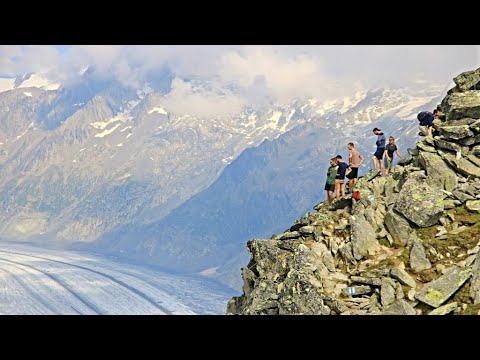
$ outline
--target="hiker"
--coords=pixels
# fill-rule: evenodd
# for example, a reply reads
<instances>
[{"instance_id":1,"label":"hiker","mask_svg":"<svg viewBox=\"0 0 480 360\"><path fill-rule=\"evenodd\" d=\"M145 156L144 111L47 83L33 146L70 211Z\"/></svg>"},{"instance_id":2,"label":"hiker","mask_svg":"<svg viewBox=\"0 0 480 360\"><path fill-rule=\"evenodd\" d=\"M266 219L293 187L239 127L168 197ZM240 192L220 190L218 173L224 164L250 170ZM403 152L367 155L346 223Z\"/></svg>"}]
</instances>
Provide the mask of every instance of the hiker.
<instances>
[{"instance_id":1,"label":"hiker","mask_svg":"<svg viewBox=\"0 0 480 360\"><path fill-rule=\"evenodd\" d=\"M348 148L350 152L349 155L349 165L350 171L348 172L347 170L346 176L349 180L348 186L349 188L349 192L353 191L353 189L356 183L358 175L358 170L360 166L363 162L364 161L364 157L354 148L354 143L350 142L349 144L348 142Z\"/></svg>"},{"instance_id":2,"label":"hiker","mask_svg":"<svg viewBox=\"0 0 480 360\"><path fill-rule=\"evenodd\" d=\"M327 191L327 197L329 205L332 202L333 198L333 193L335 190L335 181L337 174L338 167L336 162L336 158L331 158L330 161L330 166L328 169L327 174L327 178L325 186L325 190Z\"/></svg>"},{"instance_id":3,"label":"hiker","mask_svg":"<svg viewBox=\"0 0 480 360\"><path fill-rule=\"evenodd\" d=\"M420 112L417 116L417 118L420 124L420 126L426 127L426 136L431 137L432 137L432 130L433 122L435 118L434 114L431 113L427 111L422 111L424 112ZM436 111L435 109L434 112Z\"/></svg>"},{"instance_id":4,"label":"hiker","mask_svg":"<svg viewBox=\"0 0 480 360\"><path fill-rule=\"evenodd\" d=\"M380 175L382 174L383 168L383 156L385 149L385 144L386 140L385 136L381 130L381 129L374 127L373 132L376 136L377 134L377 139L376 143L377 149L372 158L374 166L374 170L376 170L379 162Z\"/></svg>"},{"instance_id":5,"label":"hiker","mask_svg":"<svg viewBox=\"0 0 480 360\"><path fill-rule=\"evenodd\" d=\"M389 175L390 173L393 162L393 157L395 152L396 152L399 158L403 160L403 156L400 153L397 146L396 146L394 137L390 135L389 140L389 142L385 148L385 153L384 151L385 157L385 175Z\"/></svg>"},{"instance_id":6,"label":"hiker","mask_svg":"<svg viewBox=\"0 0 480 360\"><path fill-rule=\"evenodd\" d=\"M337 172L336 181L335 179L336 196L337 200L341 195L341 197L345 197L345 176L348 166L344 161L343 163L342 157L341 155L337 155L336 157L338 169Z\"/></svg>"}]
</instances>

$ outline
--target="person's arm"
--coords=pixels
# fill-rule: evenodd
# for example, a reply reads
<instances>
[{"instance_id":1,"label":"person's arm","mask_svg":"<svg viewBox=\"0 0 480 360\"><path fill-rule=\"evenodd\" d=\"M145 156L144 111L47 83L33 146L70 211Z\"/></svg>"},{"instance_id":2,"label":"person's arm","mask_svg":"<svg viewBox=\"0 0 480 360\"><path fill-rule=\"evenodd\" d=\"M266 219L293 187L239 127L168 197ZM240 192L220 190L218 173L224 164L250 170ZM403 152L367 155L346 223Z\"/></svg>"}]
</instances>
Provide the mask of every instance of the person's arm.
<instances>
[{"instance_id":1,"label":"person's arm","mask_svg":"<svg viewBox=\"0 0 480 360\"><path fill-rule=\"evenodd\" d=\"M353 155L351 151L349 154L348 162L349 160L349 165L355 165L351 163L353 162L352 161Z\"/></svg>"},{"instance_id":2,"label":"person's arm","mask_svg":"<svg viewBox=\"0 0 480 360\"><path fill-rule=\"evenodd\" d=\"M400 153L398 148L397 146L396 152L400 159L403 159L403 157Z\"/></svg>"},{"instance_id":3,"label":"person's arm","mask_svg":"<svg viewBox=\"0 0 480 360\"><path fill-rule=\"evenodd\" d=\"M364 160L364 159L363 155L359 154L360 160L360 164L359 162L358 167L360 167Z\"/></svg>"}]
</instances>

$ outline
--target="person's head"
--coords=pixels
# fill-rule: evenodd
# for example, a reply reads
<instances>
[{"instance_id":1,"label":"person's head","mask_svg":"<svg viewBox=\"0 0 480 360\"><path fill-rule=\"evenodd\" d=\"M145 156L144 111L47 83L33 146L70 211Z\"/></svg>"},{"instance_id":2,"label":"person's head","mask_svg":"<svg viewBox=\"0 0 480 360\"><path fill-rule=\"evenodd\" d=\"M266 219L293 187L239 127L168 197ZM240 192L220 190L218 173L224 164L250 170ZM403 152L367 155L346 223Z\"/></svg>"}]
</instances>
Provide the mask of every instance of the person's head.
<instances>
[{"instance_id":1,"label":"person's head","mask_svg":"<svg viewBox=\"0 0 480 360\"><path fill-rule=\"evenodd\" d=\"M438 113L438 110L436 109L434 111L433 109L433 114L435 117Z\"/></svg>"},{"instance_id":2,"label":"person's head","mask_svg":"<svg viewBox=\"0 0 480 360\"><path fill-rule=\"evenodd\" d=\"M341 155L337 155L336 158L337 163L341 163L343 160L342 161L342 156Z\"/></svg>"},{"instance_id":3,"label":"person's head","mask_svg":"<svg viewBox=\"0 0 480 360\"><path fill-rule=\"evenodd\" d=\"M336 158L331 158L330 161L330 165L333 166L336 164Z\"/></svg>"},{"instance_id":4,"label":"person's head","mask_svg":"<svg viewBox=\"0 0 480 360\"><path fill-rule=\"evenodd\" d=\"M348 149L350 150L354 149L354 143L350 142L349 144L348 142Z\"/></svg>"},{"instance_id":5,"label":"person's head","mask_svg":"<svg viewBox=\"0 0 480 360\"><path fill-rule=\"evenodd\" d=\"M373 130L373 132L376 136L377 135L381 132L381 129L375 127Z\"/></svg>"},{"instance_id":6,"label":"person's head","mask_svg":"<svg viewBox=\"0 0 480 360\"><path fill-rule=\"evenodd\" d=\"M389 143L390 145L394 145L395 144L395 140L393 136L390 136L389 139Z\"/></svg>"}]
</instances>

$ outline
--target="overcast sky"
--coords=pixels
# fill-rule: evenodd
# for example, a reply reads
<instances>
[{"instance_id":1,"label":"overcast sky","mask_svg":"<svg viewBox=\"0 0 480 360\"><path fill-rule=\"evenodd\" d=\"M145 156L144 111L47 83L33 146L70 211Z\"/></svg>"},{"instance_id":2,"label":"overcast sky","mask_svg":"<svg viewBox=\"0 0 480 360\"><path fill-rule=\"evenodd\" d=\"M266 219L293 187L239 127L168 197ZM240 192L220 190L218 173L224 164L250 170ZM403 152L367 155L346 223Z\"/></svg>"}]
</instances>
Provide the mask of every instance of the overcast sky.
<instances>
[{"instance_id":1,"label":"overcast sky","mask_svg":"<svg viewBox=\"0 0 480 360\"><path fill-rule=\"evenodd\" d=\"M88 66L95 65L99 76L118 79L125 84L140 88L155 73L168 68L174 76L169 99L172 106L187 104L199 111L236 112L244 106L274 100L282 103L294 97L314 97L326 99L349 95L356 90L382 86L407 86L418 79L448 85L452 78L461 72L480 67L480 46L466 45L374 45L256 46L168 46L126 45L90 46L82 45L62 46L31 46L0 46L0 76L13 76L27 72L37 72L48 73L57 80L65 81L76 76ZM207 87L197 88L191 79L206 80Z\"/></svg>"}]
</instances>

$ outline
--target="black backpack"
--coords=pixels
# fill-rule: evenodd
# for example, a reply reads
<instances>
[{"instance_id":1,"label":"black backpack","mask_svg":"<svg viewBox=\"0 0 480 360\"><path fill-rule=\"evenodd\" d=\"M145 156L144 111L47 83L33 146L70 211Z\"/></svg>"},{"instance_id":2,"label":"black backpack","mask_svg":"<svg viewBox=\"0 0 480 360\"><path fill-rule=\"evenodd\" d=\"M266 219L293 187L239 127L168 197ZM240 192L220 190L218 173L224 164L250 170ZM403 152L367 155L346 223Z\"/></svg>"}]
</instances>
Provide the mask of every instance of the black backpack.
<instances>
[{"instance_id":1,"label":"black backpack","mask_svg":"<svg viewBox=\"0 0 480 360\"><path fill-rule=\"evenodd\" d=\"M425 126L428 125L429 121L433 119L434 117L432 113L427 111L422 111L424 112L420 112L417 116L417 118L421 126Z\"/></svg>"}]
</instances>

